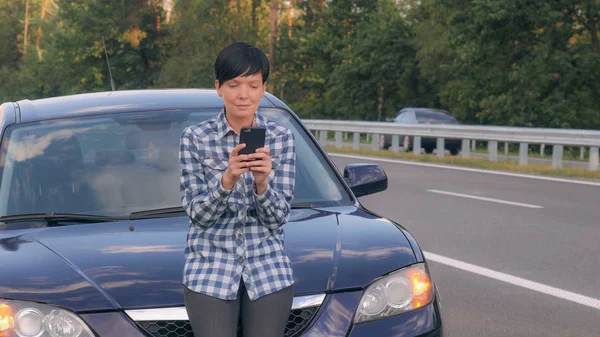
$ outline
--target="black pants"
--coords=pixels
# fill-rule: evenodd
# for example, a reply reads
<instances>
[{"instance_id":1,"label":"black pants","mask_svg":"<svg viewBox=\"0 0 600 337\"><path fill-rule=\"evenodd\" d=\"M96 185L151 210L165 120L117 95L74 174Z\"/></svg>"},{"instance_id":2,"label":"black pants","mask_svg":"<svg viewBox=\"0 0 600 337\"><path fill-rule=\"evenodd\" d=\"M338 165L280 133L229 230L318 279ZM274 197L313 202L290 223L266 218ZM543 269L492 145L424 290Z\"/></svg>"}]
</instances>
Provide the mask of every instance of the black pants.
<instances>
[{"instance_id":1,"label":"black pants","mask_svg":"<svg viewBox=\"0 0 600 337\"><path fill-rule=\"evenodd\" d=\"M264 296L251 303L243 282L242 281L236 300L227 301L197 293L184 286L184 297L185 305L193 332L195 337L236 337L239 318L241 318L243 337L283 337L293 301L293 292L291 286L274 293Z\"/></svg>"}]
</instances>

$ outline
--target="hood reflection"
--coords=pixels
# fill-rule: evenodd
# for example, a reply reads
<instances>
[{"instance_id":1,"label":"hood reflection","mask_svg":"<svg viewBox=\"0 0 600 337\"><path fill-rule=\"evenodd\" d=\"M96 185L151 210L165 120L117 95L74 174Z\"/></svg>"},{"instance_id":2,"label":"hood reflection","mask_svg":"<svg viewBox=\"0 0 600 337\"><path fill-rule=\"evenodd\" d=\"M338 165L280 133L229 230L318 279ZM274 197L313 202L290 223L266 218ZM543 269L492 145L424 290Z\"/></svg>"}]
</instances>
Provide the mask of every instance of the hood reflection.
<instances>
[{"instance_id":1,"label":"hood reflection","mask_svg":"<svg viewBox=\"0 0 600 337\"><path fill-rule=\"evenodd\" d=\"M111 246L104 248L100 249L100 253L107 254L127 254L134 253L138 254L149 253L182 252L185 246L173 245L163 245L161 246Z\"/></svg>"}]
</instances>

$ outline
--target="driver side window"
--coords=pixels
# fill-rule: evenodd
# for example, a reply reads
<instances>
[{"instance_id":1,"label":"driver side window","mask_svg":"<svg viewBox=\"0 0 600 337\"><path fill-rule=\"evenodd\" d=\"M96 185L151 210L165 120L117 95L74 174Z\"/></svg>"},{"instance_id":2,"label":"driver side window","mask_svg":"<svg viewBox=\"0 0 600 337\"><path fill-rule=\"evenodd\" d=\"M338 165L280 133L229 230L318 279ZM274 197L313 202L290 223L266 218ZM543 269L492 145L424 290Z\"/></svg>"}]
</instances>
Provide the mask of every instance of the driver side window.
<instances>
[{"instance_id":1,"label":"driver side window","mask_svg":"<svg viewBox=\"0 0 600 337\"><path fill-rule=\"evenodd\" d=\"M396 122L399 123L405 123L407 119L406 116L407 118L407 113L405 112L403 113L402 113L396 118Z\"/></svg>"}]
</instances>

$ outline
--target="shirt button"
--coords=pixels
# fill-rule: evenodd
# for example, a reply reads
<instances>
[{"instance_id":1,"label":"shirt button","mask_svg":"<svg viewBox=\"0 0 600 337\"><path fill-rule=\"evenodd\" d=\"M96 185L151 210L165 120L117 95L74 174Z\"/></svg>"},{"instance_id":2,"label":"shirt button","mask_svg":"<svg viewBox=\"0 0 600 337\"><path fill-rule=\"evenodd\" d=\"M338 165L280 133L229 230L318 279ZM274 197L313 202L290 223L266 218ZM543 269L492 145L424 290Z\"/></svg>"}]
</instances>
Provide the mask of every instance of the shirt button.
<instances>
[{"instance_id":1,"label":"shirt button","mask_svg":"<svg viewBox=\"0 0 600 337\"><path fill-rule=\"evenodd\" d=\"M239 260L240 263L243 263L245 259L242 257L240 257Z\"/></svg>"},{"instance_id":2,"label":"shirt button","mask_svg":"<svg viewBox=\"0 0 600 337\"><path fill-rule=\"evenodd\" d=\"M245 215L246 214L242 211L239 212L239 217L243 218Z\"/></svg>"},{"instance_id":3,"label":"shirt button","mask_svg":"<svg viewBox=\"0 0 600 337\"><path fill-rule=\"evenodd\" d=\"M237 237L240 239L244 238L242 237L244 236L240 233L238 233Z\"/></svg>"}]
</instances>

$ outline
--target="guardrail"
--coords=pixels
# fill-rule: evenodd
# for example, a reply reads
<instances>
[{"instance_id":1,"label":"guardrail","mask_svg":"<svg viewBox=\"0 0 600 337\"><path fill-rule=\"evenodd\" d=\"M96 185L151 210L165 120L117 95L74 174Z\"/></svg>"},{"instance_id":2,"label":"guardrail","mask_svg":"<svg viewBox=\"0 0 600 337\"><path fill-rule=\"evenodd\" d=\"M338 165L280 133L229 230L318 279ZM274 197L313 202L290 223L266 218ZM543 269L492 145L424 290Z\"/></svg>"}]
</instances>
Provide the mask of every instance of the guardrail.
<instances>
[{"instance_id":1,"label":"guardrail","mask_svg":"<svg viewBox=\"0 0 600 337\"><path fill-rule=\"evenodd\" d=\"M392 135L392 140L390 150L394 152L400 151L400 139L409 136L413 136L413 154L421 155L421 138L436 138L436 149L437 156L444 157L445 139L462 139L461 156L469 159L471 141L488 141L488 157L490 161L498 161L498 142L511 143L519 143L519 165L528 165L529 144L552 145L552 167L558 168L562 167L563 154L564 146L570 146L589 147L589 171L598 171L599 163L600 131L586 130L506 127L461 125L440 125L428 124L410 125L387 122L371 122L304 119L303 123L312 131L316 131L320 142L325 145L327 138L327 132L335 132L335 147L343 147L342 133L353 133L353 149L360 149L360 134L372 134L372 149L377 150L382 148L381 135Z\"/></svg>"}]
</instances>

